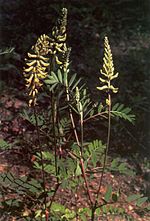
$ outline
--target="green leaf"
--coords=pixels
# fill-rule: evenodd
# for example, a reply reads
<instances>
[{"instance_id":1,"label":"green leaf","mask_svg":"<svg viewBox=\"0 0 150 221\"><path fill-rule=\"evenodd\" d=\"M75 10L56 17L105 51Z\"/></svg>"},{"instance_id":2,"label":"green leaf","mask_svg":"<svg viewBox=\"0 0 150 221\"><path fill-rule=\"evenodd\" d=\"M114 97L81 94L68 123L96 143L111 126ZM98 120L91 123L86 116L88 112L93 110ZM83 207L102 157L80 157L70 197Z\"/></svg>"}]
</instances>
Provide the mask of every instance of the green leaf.
<instances>
[{"instance_id":1,"label":"green leaf","mask_svg":"<svg viewBox=\"0 0 150 221\"><path fill-rule=\"evenodd\" d=\"M45 172L52 174L55 172L55 167L53 165L49 164L45 166L44 169Z\"/></svg>"},{"instance_id":2,"label":"green leaf","mask_svg":"<svg viewBox=\"0 0 150 221\"><path fill-rule=\"evenodd\" d=\"M83 214L82 215L81 213L80 218L82 221L87 221L87 217Z\"/></svg>"},{"instance_id":3,"label":"green leaf","mask_svg":"<svg viewBox=\"0 0 150 221\"><path fill-rule=\"evenodd\" d=\"M105 194L104 198L106 202L109 202L110 198L111 200L112 192L112 187L113 186L109 185Z\"/></svg>"},{"instance_id":4,"label":"green leaf","mask_svg":"<svg viewBox=\"0 0 150 221\"><path fill-rule=\"evenodd\" d=\"M102 209L98 208L96 210L96 215L99 216L100 216L101 210Z\"/></svg>"},{"instance_id":5,"label":"green leaf","mask_svg":"<svg viewBox=\"0 0 150 221\"><path fill-rule=\"evenodd\" d=\"M4 149L3 150L10 148L10 144L8 144L5 140L1 139L0 140L0 149Z\"/></svg>"},{"instance_id":6,"label":"green leaf","mask_svg":"<svg viewBox=\"0 0 150 221\"><path fill-rule=\"evenodd\" d=\"M112 159L114 160L111 162L111 170L117 170L119 162L117 158L116 159Z\"/></svg>"},{"instance_id":7,"label":"green leaf","mask_svg":"<svg viewBox=\"0 0 150 221\"><path fill-rule=\"evenodd\" d=\"M59 84L55 83L53 85L49 87L49 90L51 91L55 90L53 89Z\"/></svg>"},{"instance_id":8,"label":"green leaf","mask_svg":"<svg viewBox=\"0 0 150 221\"><path fill-rule=\"evenodd\" d=\"M78 79L72 87L72 90L74 90L80 82L81 81L81 77L80 79Z\"/></svg>"},{"instance_id":9,"label":"green leaf","mask_svg":"<svg viewBox=\"0 0 150 221\"><path fill-rule=\"evenodd\" d=\"M97 156L96 152L93 151L91 158L91 160L93 164L94 167L96 167L97 160L98 161L100 160L96 158L98 157Z\"/></svg>"},{"instance_id":10,"label":"green leaf","mask_svg":"<svg viewBox=\"0 0 150 221\"><path fill-rule=\"evenodd\" d=\"M146 202L148 198L149 197L141 197L143 198L139 198L136 203L136 204L138 207L142 206L142 204Z\"/></svg>"},{"instance_id":11,"label":"green leaf","mask_svg":"<svg viewBox=\"0 0 150 221\"><path fill-rule=\"evenodd\" d=\"M28 183L32 186L33 186L38 189L41 188L41 185L37 180L32 178Z\"/></svg>"},{"instance_id":12,"label":"green leaf","mask_svg":"<svg viewBox=\"0 0 150 221\"><path fill-rule=\"evenodd\" d=\"M42 151L42 153L43 159L47 160L51 160L54 159L54 155L49 151Z\"/></svg>"},{"instance_id":13,"label":"green leaf","mask_svg":"<svg viewBox=\"0 0 150 221\"><path fill-rule=\"evenodd\" d=\"M78 176L82 174L81 169L79 163L77 163L76 171L75 172L76 176Z\"/></svg>"},{"instance_id":14,"label":"green leaf","mask_svg":"<svg viewBox=\"0 0 150 221\"><path fill-rule=\"evenodd\" d=\"M107 206L105 205L103 206L102 207L103 213L106 214L107 214L109 210Z\"/></svg>"},{"instance_id":15,"label":"green leaf","mask_svg":"<svg viewBox=\"0 0 150 221\"><path fill-rule=\"evenodd\" d=\"M117 109L118 112L122 110L124 106L124 104L120 104Z\"/></svg>"},{"instance_id":16,"label":"green leaf","mask_svg":"<svg viewBox=\"0 0 150 221\"><path fill-rule=\"evenodd\" d=\"M52 70L51 75L53 78L53 80L54 78L56 82L60 82L59 81L56 74L55 74Z\"/></svg>"},{"instance_id":17,"label":"green leaf","mask_svg":"<svg viewBox=\"0 0 150 221\"><path fill-rule=\"evenodd\" d=\"M141 196L140 194L132 194L134 195L130 195L127 199L128 202L131 202L136 200L142 197Z\"/></svg>"},{"instance_id":18,"label":"green leaf","mask_svg":"<svg viewBox=\"0 0 150 221\"><path fill-rule=\"evenodd\" d=\"M115 104L112 108L112 111L111 112L112 116L116 116L117 117L125 119L123 120L128 120L129 122L134 123L135 119L135 115L133 114L131 114L131 108L127 107L124 107L124 104L120 104L119 103Z\"/></svg>"},{"instance_id":19,"label":"green leaf","mask_svg":"<svg viewBox=\"0 0 150 221\"><path fill-rule=\"evenodd\" d=\"M70 210L67 208L66 210L65 208L65 213L61 218L74 219L76 215L76 213L74 211Z\"/></svg>"},{"instance_id":20,"label":"green leaf","mask_svg":"<svg viewBox=\"0 0 150 221\"><path fill-rule=\"evenodd\" d=\"M114 111L118 108L119 104L120 103L116 103L112 108L112 111Z\"/></svg>"},{"instance_id":21,"label":"green leaf","mask_svg":"<svg viewBox=\"0 0 150 221\"><path fill-rule=\"evenodd\" d=\"M127 167L126 168L126 163L121 163L118 168L120 172L122 172L126 171Z\"/></svg>"},{"instance_id":22,"label":"green leaf","mask_svg":"<svg viewBox=\"0 0 150 221\"><path fill-rule=\"evenodd\" d=\"M54 202L53 201L51 208L52 211L57 212L65 213L65 207L61 204Z\"/></svg>"},{"instance_id":23,"label":"green leaf","mask_svg":"<svg viewBox=\"0 0 150 221\"><path fill-rule=\"evenodd\" d=\"M49 79L44 80L45 84L50 85L57 83L59 82L57 81L53 78L49 78Z\"/></svg>"},{"instance_id":24,"label":"green leaf","mask_svg":"<svg viewBox=\"0 0 150 221\"><path fill-rule=\"evenodd\" d=\"M58 69L58 73L57 71L59 81L60 81L61 84L62 82L62 74L60 70L61 69Z\"/></svg>"},{"instance_id":25,"label":"green leaf","mask_svg":"<svg viewBox=\"0 0 150 221\"><path fill-rule=\"evenodd\" d=\"M100 113L102 111L103 107L102 103L101 102L98 106L98 113Z\"/></svg>"},{"instance_id":26,"label":"green leaf","mask_svg":"<svg viewBox=\"0 0 150 221\"><path fill-rule=\"evenodd\" d=\"M77 74L73 74L69 82L69 87L71 87L71 86L74 82L74 81L76 78Z\"/></svg>"}]
</instances>

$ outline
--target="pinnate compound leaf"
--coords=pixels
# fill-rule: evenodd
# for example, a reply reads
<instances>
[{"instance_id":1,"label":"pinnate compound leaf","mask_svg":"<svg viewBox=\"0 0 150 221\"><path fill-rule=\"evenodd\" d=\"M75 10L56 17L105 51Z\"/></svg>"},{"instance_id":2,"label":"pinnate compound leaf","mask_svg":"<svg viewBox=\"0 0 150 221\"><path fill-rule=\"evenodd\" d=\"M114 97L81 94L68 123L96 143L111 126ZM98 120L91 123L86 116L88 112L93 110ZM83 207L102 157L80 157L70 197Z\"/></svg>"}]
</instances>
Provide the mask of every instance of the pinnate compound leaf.
<instances>
[{"instance_id":1,"label":"pinnate compound leaf","mask_svg":"<svg viewBox=\"0 0 150 221\"><path fill-rule=\"evenodd\" d=\"M135 115L133 114L131 114L131 110L132 112L131 108L127 107L124 107L124 104L120 104L119 103L115 104L112 108L112 111L111 112L112 116L115 116L121 118L130 122L133 124L135 120Z\"/></svg>"}]
</instances>

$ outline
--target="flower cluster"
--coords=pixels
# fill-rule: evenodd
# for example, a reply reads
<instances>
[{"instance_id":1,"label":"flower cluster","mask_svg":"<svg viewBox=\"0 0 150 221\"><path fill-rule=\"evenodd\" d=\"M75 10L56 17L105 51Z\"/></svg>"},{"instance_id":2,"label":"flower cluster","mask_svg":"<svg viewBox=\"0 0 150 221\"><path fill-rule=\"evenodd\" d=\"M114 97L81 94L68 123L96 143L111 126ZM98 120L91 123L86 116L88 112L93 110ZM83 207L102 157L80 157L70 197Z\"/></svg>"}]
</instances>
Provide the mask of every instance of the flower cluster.
<instances>
[{"instance_id":1,"label":"flower cluster","mask_svg":"<svg viewBox=\"0 0 150 221\"><path fill-rule=\"evenodd\" d=\"M28 59L26 59L26 64L27 68L24 68L24 76L26 81L26 85L29 91L29 93L28 93L30 98L29 101L29 106L33 105L33 107L36 103L36 96L38 93L39 88L43 85L42 80L44 80L46 78L47 74L47 68L49 65L49 59L46 57L44 56L48 54L49 46L49 40L48 42L49 37L45 35L41 35L43 36L40 36L35 45L35 46L32 47L32 53L28 53Z\"/></svg>"},{"instance_id":2,"label":"flower cluster","mask_svg":"<svg viewBox=\"0 0 150 221\"><path fill-rule=\"evenodd\" d=\"M67 36L66 32L67 18L67 10L68 9L64 8L62 10L61 16L57 21L57 22L56 26L53 27L52 32L52 37L50 39L49 51L51 55L54 55L55 61L57 65L62 65L63 63L63 62L60 55L65 54L67 50L66 41Z\"/></svg>"},{"instance_id":3,"label":"flower cluster","mask_svg":"<svg viewBox=\"0 0 150 221\"><path fill-rule=\"evenodd\" d=\"M66 37L67 37L66 33L67 17L67 9L63 7L61 15L56 24L53 28L52 31L51 37L48 36L44 34L39 37L35 45L31 48L32 52L28 54L28 59L26 59L26 68L24 68L24 76L26 81L26 85L28 89L29 93L28 93L30 98L29 101L29 106L35 105L36 104L37 96L39 89L43 84L43 80L47 77L48 71L52 71L51 68L51 63L53 62L58 65L58 67L64 71L64 72L67 70L69 63L70 48L67 48L66 41Z\"/></svg>"},{"instance_id":4,"label":"flower cluster","mask_svg":"<svg viewBox=\"0 0 150 221\"><path fill-rule=\"evenodd\" d=\"M114 73L114 68L112 55L110 45L107 37L105 37L104 42L104 54L103 63L103 67L100 71L100 73L104 76L103 78L101 77L99 78L100 82L102 82L104 85L100 87L97 87L98 90L106 90L108 92L113 91L111 92L116 93L118 92L118 88L115 88L111 83L112 80L118 77L118 73Z\"/></svg>"}]
</instances>

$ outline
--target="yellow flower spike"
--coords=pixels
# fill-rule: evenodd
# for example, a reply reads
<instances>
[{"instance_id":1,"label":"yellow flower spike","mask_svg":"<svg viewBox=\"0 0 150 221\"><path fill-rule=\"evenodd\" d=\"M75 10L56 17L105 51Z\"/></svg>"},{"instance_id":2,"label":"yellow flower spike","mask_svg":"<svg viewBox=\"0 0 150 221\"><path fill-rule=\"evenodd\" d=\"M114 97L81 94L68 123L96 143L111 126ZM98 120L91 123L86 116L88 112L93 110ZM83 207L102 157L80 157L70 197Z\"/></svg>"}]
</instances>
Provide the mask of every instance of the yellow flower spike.
<instances>
[{"instance_id":1,"label":"yellow flower spike","mask_svg":"<svg viewBox=\"0 0 150 221\"><path fill-rule=\"evenodd\" d=\"M65 44L65 54L64 52L62 58L63 56L63 64L59 67L65 71L63 72L69 72L69 68L68 70L69 64L69 60L70 56L71 48L67 48Z\"/></svg>"},{"instance_id":2,"label":"yellow flower spike","mask_svg":"<svg viewBox=\"0 0 150 221\"><path fill-rule=\"evenodd\" d=\"M24 75L26 82L26 87L28 88L29 102L29 106L34 105L36 104L37 96L39 90L42 86L43 85L43 81L46 77L48 73L49 59L46 55L50 55L55 59L53 59L56 63L59 66L65 70L66 70L69 64L69 61L66 61L66 51L68 50L65 42L67 37L66 31L67 21L67 9L63 7L61 15L56 24L52 30L52 34L51 37L48 36L44 34L39 37L36 43L32 48L31 53L28 53L28 59L25 60L26 64L26 66L24 69Z\"/></svg>"},{"instance_id":3,"label":"yellow flower spike","mask_svg":"<svg viewBox=\"0 0 150 221\"><path fill-rule=\"evenodd\" d=\"M57 21L56 25L53 27L52 32L52 37L48 40L50 41L49 48L49 53L54 56L56 64L62 66L63 62L63 54L65 53L66 49L65 50L66 44L65 42L67 37L66 31L67 21L67 9L63 7L62 12L60 17Z\"/></svg>"},{"instance_id":4,"label":"yellow flower spike","mask_svg":"<svg viewBox=\"0 0 150 221\"><path fill-rule=\"evenodd\" d=\"M43 84L42 80L43 80L46 78L47 74L47 68L49 65L49 59L46 57L44 56L47 55L49 52L49 40L48 42L49 37L45 35L41 35L34 46L32 48L33 53L28 53L29 60L26 59L26 65L29 67L25 68L24 69L24 75L26 82L26 86L28 89L28 94L30 98L29 101L29 106L35 105L36 103L37 98L36 97L40 88L41 88Z\"/></svg>"},{"instance_id":5,"label":"yellow flower spike","mask_svg":"<svg viewBox=\"0 0 150 221\"><path fill-rule=\"evenodd\" d=\"M113 91L111 92L116 93L118 92L118 88L115 88L111 83L112 80L118 77L118 73L114 73L114 67L112 55L110 46L109 41L107 37L105 37L104 42L104 52L103 63L103 67L100 71L100 73L105 77L103 78L101 77L99 78L100 82L104 85L100 87L97 87L98 90L106 90L107 92L109 91Z\"/></svg>"}]
</instances>

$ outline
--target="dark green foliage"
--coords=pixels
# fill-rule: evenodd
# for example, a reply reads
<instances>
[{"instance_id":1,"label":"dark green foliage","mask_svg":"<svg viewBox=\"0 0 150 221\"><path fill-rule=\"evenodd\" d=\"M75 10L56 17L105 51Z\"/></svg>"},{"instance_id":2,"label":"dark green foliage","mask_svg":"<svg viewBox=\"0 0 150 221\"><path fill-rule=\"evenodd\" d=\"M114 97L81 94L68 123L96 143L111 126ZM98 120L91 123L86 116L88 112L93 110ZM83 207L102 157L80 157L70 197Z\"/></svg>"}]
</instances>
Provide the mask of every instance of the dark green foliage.
<instances>
[{"instance_id":1,"label":"dark green foliage","mask_svg":"<svg viewBox=\"0 0 150 221\"><path fill-rule=\"evenodd\" d=\"M130 168L129 167L127 164L128 163L121 163L119 159L117 158L115 158L111 163L110 167L109 168L110 171L118 172L124 174L132 176L135 175L135 172Z\"/></svg>"},{"instance_id":2,"label":"dark green foliage","mask_svg":"<svg viewBox=\"0 0 150 221\"><path fill-rule=\"evenodd\" d=\"M0 149L6 149L10 148L10 144L8 144L5 140L1 139L0 140Z\"/></svg>"},{"instance_id":3,"label":"dark green foliage","mask_svg":"<svg viewBox=\"0 0 150 221\"><path fill-rule=\"evenodd\" d=\"M124 107L124 104L122 104L116 103L112 108L112 112L111 110L112 116L116 116L117 117L122 118L129 121L129 122L134 123L135 119L135 115L133 114L131 114L131 108L127 107Z\"/></svg>"}]
</instances>

